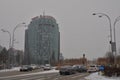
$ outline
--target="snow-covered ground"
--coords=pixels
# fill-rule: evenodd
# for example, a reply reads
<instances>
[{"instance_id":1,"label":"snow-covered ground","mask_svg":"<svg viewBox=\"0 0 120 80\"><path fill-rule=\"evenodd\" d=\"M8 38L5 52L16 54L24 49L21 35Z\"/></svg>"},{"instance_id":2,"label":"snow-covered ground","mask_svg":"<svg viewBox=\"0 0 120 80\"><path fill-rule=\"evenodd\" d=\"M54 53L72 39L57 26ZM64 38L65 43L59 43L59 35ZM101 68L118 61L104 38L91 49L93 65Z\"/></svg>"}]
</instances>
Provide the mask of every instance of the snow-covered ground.
<instances>
[{"instance_id":1,"label":"snow-covered ground","mask_svg":"<svg viewBox=\"0 0 120 80\"><path fill-rule=\"evenodd\" d=\"M58 73L59 71L60 70L51 69L53 70L43 71L34 73L24 74L16 75L4 77L0 77L1 78L8 78L12 77L23 76L32 75L41 74L54 73ZM5 72L10 71L17 71L21 68L20 67L16 67L16 68L5 70L1 70L0 72L4 72L7 71Z\"/></svg>"},{"instance_id":2,"label":"snow-covered ground","mask_svg":"<svg viewBox=\"0 0 120 80\"><path fill-rule=\"evenodd\" d=\"M14 67L11 69L6 69L0 70L0 72L4 72L13 71L19 71L20 67Z\"/></svg>"},{"instance_id":3,"label":"snow-covered ground","mask_svg":"<svg viewBox=\"0 0 120 80\"><path fill-rule=\"evenodd\" d=\"M20 69L20 67L14 67L11 69L6 69L0 70L0 72L4 72L13 71L19 71ZM37 73L51 73L58 72L60 71L56 70L54 68L51 70L39 72Z\"/></svg>"},{"instance_id":4,"label":"snow-covered ground","mask_svg":"<svg viewBox=\"0 0 120 80\"><path fill-rule=\"evenodd\" d=\"M98 73L97 71L96 73L92 73L92 74L86 77L85 78L85 79L90 80L120 80L120 77L106 77L99 74Z\"/></svg>"}]
</instances>

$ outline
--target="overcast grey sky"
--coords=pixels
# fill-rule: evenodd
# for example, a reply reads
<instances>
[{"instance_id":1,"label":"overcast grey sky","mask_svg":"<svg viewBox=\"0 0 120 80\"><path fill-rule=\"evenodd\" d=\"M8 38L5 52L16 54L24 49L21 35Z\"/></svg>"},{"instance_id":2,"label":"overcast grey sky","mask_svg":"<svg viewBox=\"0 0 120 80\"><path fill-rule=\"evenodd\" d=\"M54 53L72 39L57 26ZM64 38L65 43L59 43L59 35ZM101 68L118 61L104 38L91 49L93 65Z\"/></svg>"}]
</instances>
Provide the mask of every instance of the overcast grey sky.
<instances>
[{"instance_id":1,"label":"overcast grey sky","mask_svg":"<svg viewBox=\"0 0 120 80\"><path fill-rule=\"evenodd\" d=\"M104 56L106 52L110 50L109 39L110 41L109 32L109 23L107 18L105 17L99 18L96 16L94 16L91 14L95 12L100 13L105 13L109 15L112 21L112 25L115 20L116 17L120 16L120 0L0 0L0 29L4 29L9 31L12 33L14 27L18 24L24 22L28 25L33 17L41 15L45 10L45 14L48 15L55 17L56 20L59 25L61 36L61 51L63 54L65 58L77 58L82 57L82 54L86 54L86 57L89 59L93 59L95 58ZM25 28L23 27L19 27L15 32L15 38L17 43L15 43L15 48L23 50L24 48L24 34ZM0 44L8 48L9 42L9 37L7 33L2 33L4 32L0 31ZM119 21L116 25L117 31L116 29L117 39L117 47L120 47L120 40L119 36L120 32L120 26L119 28L120 23Z\"/></svg>"}]
</instances>

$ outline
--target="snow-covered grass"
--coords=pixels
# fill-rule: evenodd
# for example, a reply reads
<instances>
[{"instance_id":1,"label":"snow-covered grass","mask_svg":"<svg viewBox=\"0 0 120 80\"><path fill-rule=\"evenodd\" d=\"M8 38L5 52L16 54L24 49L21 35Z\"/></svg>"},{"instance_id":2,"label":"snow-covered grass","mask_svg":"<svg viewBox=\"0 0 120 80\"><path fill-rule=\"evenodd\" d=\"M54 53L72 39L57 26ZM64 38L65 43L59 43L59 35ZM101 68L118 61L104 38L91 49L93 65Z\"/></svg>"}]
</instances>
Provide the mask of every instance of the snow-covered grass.
<instances>
[{"instance_id":1,"label":"snow-covered grass","mask_svg":"<svg viewBox=\"0 0 120 80\"><path fill-rule=\"evenodd\" d=\"M0 70L0 72L8 72L8 71L19 71L20 70L20 67L13 67L12 69L3 69L3 70ZM52 70L44 71L42 73L51 73L51 72L58 72L58 70L56 70L53 67ZM41 73L41 72L40 72Z\"/></svg>"},{"instance_id":2,"label":"snow-covered grass","mask_svg":"<svg viewBox=\"0 0 120 80\"><path fill-rule=\"evenodd\" d=\"M0 72L4 72L13 71L19 71L20 67L14 67L11 69L6 69L0 70Z\"/></svg>"},{"instance_id":3,"label":"snow-covered grass","mask_svg":"<svg viewBox=\"0 0 120 80\"><path fill-rule=\"evenodd\" d=\"M85 79L90 80L120 80L120 77L106 77L99 74L98 73L98 72L94 73L93 73L86 77L85 78Z\"/></svg>"},{"instance_id":4,"label":"snow-covered grass","mask_svg":"<svg viewBox=\"0 0 120 80\"><path fill-rule=\"evenodd\" d=\"M4 77L0 77L1 78L7 78L20 76L35 75L37 74L41 74L54 73L58 73L59 71L60 70L51 69L53 70L43 71L34 73L24 74L16 75ZM16 67L16 68L8 70L9 71L15 71L19 70L19 67ZM2 71L0 72L5 72L3 71ZM6 69L6 71L7 71L7 70Z\"/></svg>"}]
</instances>

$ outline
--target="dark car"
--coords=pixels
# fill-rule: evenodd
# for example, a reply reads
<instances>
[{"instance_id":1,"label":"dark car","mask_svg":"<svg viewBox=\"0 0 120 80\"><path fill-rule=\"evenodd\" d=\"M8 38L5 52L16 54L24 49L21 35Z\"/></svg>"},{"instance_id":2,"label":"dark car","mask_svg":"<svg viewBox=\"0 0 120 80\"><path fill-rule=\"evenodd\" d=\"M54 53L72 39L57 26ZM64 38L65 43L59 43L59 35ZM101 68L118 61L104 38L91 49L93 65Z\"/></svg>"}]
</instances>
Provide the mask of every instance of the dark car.
<instances>
[{"instance_id":1,"label":"dark car","mask_svg":"<svg viewBox=\"0 0 120 80\"><path fill-rule=\"evenodd\" d=\"M59 71L60 75L68 75L76 73L75 72L75 71L72 66L64 66L62 67L61 67Z\"/></svg>"},{"instance_id":2,"label":"dark car","mask_svg":"<svg viewBox=\"0 0 120 80\"><path fill-rule=\"evenodd\" d=\"M21 71L32 71L34 69L32 67L28 65L25 65L21 67L20 70Z\"/></svg>"},{"instance_id":3,"label":"dark car","mask_svg":"<svg viewBox=\"0 0 120 80\"><path fill-rule=\"evenodd\" d=\"M78 72L87 72L87 68L85 66L81 65L73 65L74 70Z\"/></svg>"}]
</instances>

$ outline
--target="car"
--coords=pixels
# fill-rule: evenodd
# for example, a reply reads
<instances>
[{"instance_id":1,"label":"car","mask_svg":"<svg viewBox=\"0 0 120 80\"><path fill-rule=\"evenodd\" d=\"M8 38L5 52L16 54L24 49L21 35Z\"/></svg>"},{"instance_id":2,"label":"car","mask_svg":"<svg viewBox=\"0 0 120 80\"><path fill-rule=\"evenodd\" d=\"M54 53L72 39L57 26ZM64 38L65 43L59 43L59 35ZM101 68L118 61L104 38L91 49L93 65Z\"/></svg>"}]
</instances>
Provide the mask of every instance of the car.
<instances>
[{"instance_id":1,"label":"car","mask_svg":"<svg viewBox=\"0 0 120 80\"><path fill-rule=\"evenodd\" d=\"M87 72L87 68L85 66L81 65L73 65L74 70L77 72Z\"/></svg>"},{"instance_id":2,"label":"car","mask_svg":"<svg viewBox=\"0 0 120 80\"><path fill-rule=\"evenodd\" d=\"M44 66L43 69L46 70L51 70L52 69L51 66Z\"/></svg>"},{"instance_id":3,"label":"car","mask_svg":"<svg viewBox=\"0 0 120 80\"><path fill-rule=\"evenodd\" d=\"M87 72L92 73L90 72L95 72L99 71L99 69L97 65L90 65L88 68Z\"/></svg>"},{"instance_id":4,"label":"car","mask_svg":"<svg viewBox=\"0 0 120 80\"><path fill-rule=\"evenodd\" d=\"M20 70L21 71L32 71L34 69L32 67L28 65L25 65L21 67Z\"/></svg>"},{"instance_id":5,"label":"car","mask_svg":"<svg viewBox=\"0 0 120 80\"><path fill-rule=\"evenodd\" d=\"M76 73L75 72L74 68L71 66L62 66L59 71L60 75L68 75Z\"/></svg>"},{"instance_id":6,"label":"car","mask_svg":"<svg viewBox=\"0 0 120 80\"><path fill-rule=\"evenodd\" d=\"M38 68L38 66L34 64L29 65L34 69L32 70L34 70Z\"/></svg>"},{"instance_id":7,"label":"car","mask_svg":"<svg viewBox=\"0 0 120 80\"><path fill-rule=\"evenodd\" d=\"M99 72L100 71L104 71L105 67L104 65L98 65Z\"/></svg>"}]
</instances>

